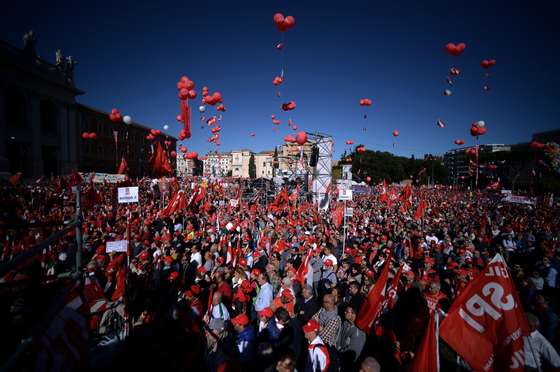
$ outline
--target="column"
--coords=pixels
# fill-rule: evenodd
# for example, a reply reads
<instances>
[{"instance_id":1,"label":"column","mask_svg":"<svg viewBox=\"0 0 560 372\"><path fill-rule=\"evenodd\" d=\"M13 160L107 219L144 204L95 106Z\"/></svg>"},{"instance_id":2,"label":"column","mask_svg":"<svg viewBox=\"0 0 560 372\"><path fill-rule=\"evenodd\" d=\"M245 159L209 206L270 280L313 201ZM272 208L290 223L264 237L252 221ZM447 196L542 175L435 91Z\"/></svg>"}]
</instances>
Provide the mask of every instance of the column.
<instances>
[{"instance_id":1,"label":"column","mask_svg":"<svg viewBox=\"0 0 560 372\"><path fill-rule=\"evenodd\" d=\"M3 135L0 138L0 172L9 172L9 164L7 156L6 142L8 139L8 134L6 128L6 113L4 105L5 103L4 94L4 90L0 87L0 131Z\"/></svg>"},{"instance_id":2,"label":"column","mask_svg":"<svg viewBox=\"0 0 560 372\"><path fill-rule=\"evenodd\" d=\"M31 177L37 178L43 175L43 162L42 155L40 119L40 101L39 97L35 95L30 95L30 106L31 144Z\"/></svg>"}]
</instances>

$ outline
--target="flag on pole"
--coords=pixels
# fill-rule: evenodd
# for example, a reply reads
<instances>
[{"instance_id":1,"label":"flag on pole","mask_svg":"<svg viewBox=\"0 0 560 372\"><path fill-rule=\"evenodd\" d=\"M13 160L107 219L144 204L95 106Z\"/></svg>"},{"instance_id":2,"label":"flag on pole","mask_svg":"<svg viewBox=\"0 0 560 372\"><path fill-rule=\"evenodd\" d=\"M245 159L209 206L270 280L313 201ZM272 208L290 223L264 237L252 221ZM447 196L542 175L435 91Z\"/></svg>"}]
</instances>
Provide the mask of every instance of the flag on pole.
<instances>
[{"instance_id":1,"label":"flag on pole","mask_svg":"<svg viewBox=\"0 0 560 372\"><path fill-rule=\"evenodd\" d=\"M501 255L497 254L475 280L470 283L454 302L447 316L443 321L441 327L441 336L475 371L523 371L525 363L523 336L529 335L529 328L525 317L515 288L506 264Z\"/></svg>"},{"instance_id":2,"label":"flag on pole","mask_svg":"<svg viewBox=\"0 0 560 372\"><path fill-rule=\"evenodd\" d=\"M409 368L409 372L439 372L440 368L439 361L439 346L438 342L439 322L439 312L435 311L430 317L427 329L415 356Z\"/></svg>"},{"instance_id":3,"label":"flag on pole","mask_svg":"<svg viewBox=\"0 0 560 372\"><path fill-rule=\"evenodd\" d=\"M370 290L366 300L360 309L355 323L358 328L368 334L370 331L381 310L385 294L385 289L388 279L389 270L391 265L391 254L386 260L381 274L374 286Z\"/></svg>"}]
</instances>

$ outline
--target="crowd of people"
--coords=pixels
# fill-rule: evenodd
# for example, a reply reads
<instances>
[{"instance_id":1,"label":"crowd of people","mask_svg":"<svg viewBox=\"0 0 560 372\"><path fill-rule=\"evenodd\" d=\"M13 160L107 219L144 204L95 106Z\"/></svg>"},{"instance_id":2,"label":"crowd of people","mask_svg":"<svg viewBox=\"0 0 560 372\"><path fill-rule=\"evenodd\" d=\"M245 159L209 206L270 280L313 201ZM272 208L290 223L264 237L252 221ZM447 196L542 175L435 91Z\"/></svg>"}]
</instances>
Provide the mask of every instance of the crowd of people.
<instances>
[{"instance_id":1,"label":"crowd of people","mask_svg":"<svg viewBox=\"0 0 560 372\"><path fill-rule=\"evenodd\" d=\"M499 252L507 261L532 333L527 339L526 366L535 370L560 368L559 344L560 207L543 203L532 206L504 203L496 193L474 193L447 187L390 187L395 197L387 197L387 190L378 186L346 203L354 211L345 228L333 211L338 208L334 189L330 209L322 212L309 202L299 188L279 191L273 201L260 196L245 200L236 180L172 179L158 183L144 179L123 184L96 184L82 179L82 286L91 344L84 369L119 367L138 368L156 367L162 370L255 371L406 371L414 360L431 315L436 312L445 316L456 298ZM0 226L0 260L4 265L63 227L62 223L72 220L76 214L72 181L42 179L32 183L2 184L2 222ZM73 268L76 261L76 233L72 230L61 239L49 243L32 264L21 265L4 274L1 285L31 276L30 272L41 276L41 284ZM44 307L13 291L2 300L2 326L14 339L25 336L32 321L28 306ZM395 282L373 319L364 323L368 297L388 264L388 283ZM440 370L470 370L451 348L440 341ZM116 200L116 186L139 185L139 203L118 204ZM107 242L129 240L129 253L107 252ZM122 317L122 327L111 332L110 318ZM117 345L109 358L100 358L109 345ZM18 224L39 224L24 228L12 228ZM420 202L425 206L419 219L417 215Z\"/></svg>"}]
</instances>

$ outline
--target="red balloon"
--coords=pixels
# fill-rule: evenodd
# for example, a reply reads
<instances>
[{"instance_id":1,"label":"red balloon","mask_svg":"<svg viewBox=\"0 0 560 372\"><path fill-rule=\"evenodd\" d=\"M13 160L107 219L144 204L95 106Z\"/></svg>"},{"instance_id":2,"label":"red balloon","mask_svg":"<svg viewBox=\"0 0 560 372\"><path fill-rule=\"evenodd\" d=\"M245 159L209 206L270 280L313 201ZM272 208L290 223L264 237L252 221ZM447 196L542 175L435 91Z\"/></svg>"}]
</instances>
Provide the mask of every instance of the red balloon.
<instances>
[{"instance_id":1,"label":"red balloon","mask_svg":"<svg viewBox=\"0 0 560 372\"><path fill-rule=\"evenodd\" d=\"M353 141L351 140L347 140L346 143L348 145L352 145L353 143Z\"/></svg>"},{"instance_id":2,"label":"red balloon","mask_svg":"<svg viewBox=\"0 0 560 372\"><path fill-rule=\"evenodd\" d=\"M494 66L496 64L496 60L495 59L487 60L485 59L481 61L481 66L486 69L487 69Z\"/></svg>"},{"instance_id":3,"label":"red balloon","mask_svg":"<svg viewBox=\"0 0 560 372\"><path fill-rule=\"evenodd\" d=\"M81 136L83 139L88 139L89 137L89 133L85 132L83 132Z\"/></svg>"},{"instance_id":4,"label":"red balloon","mask_svg":"<svg viewBox=\"0 0 560 372\"><path fill-rule=\"evenodd\" d=\"M178 96L181 100L185 100L187 99L189 94L189 90L185 88L183 88L179 90Z\"/></svg>"},{"instance_id":5,"label":"red balloon","mask_svg":"<svg viewBox=\"0 0 560 372\"><path fill-rule=\"evenodd\" d=\"M181 141L185 140L187 136L186 137L186 133L184 129L183 129L179 132L178 137L180 141Z\"/></svg>"},{"instance_id":6,"label":"red balloon","mask_svg":"<svg viewBox=\"0 0 560 372\"><path fill-rule=\"evenodd\" d=\"M462 145L464 144L464 140L460 139L457 139L453 142L457 145Z\"/></svg>"},{"instance_id":7,"label":"red balloon","mask_svg":"<svg viewBox=\"0 0 560 372\"><path fill-rule=\"evenodd\" d=\"M293 136L289 135L287 135L284 137L284 141L290 143L292 143L296 141L296 140Z\"/></svg>"},{"instance_id":8,"label":"red balloon","mask_svg":"<svg viewBox=\"0 0 560 372\"><path fill-rule=\"evenodd\" d=\"M97 137L96 133L89 133L89 138L92 139L96 139Z\"/></svg>"},{"instance_id":9,"label":"red balloon","mask_svg":"<svg viewBox=\"0 0 560 372\"><path fill-rule=\"evenodd\" d=\"M392 134L394 137L398 137L400 134L401 133L397 130L394 130L392 133Z\"/></svg>"},{"instance_id":10,"label":"red balloon","mask_svg":"<svg viewBox=\"0 0 560 372\"><path fill-rule=\"evenodd\" d=\"M284 20L284 15L281 13L276 13L275 15L274 13L273 20L275 24L277 24L282 23Z\"/></svg>"},{"instance_id":11,"label":"red balloon","mask_svg":"<svg viewBox=\"0 0 560 372\"><path fill-rule=\"evenodd\" d=\"M225 112L226 110L224 105L223 104L219 104L221 105L217 106L216 110L218 111Z\"/></svg>"},{"instance_id":12,"label":"red balloon","mask_svg":"<svg viewBox=\"0 0 560 372\"><path fill-rule=\"evenodd\" d=\"M218 126L213 128L212 127L211 132L214 134L220 132L222 128L219 126Z\"/></svg>"},{"instance_id":13,"label":"red balloon","mask_svg":"<svg viewBox=\"0 0 560 372\"><path fill-rule=\"evenodd\" d=\"M468 156L473 156L473 157L477 155L477 151L478 152L476 147L471 147L473 148L469 148L465 151Z\"/></svg>"},{"instance_id":14,"label":"red balloon","mask_svg":"<svg viewBox=\"0 0 560 372\"><path fill-rule=\"evenodd\" d=\"M182 153L185 153L189 150L183 145L181 145L179 149Z\"/></svg>"},{"instance_id":15,"label":"red balloon","mask_svg":"<svg viewBox=\"0 0 560 372\"><path fill-rule=\"evenodd\" d=\"M187 156L188 159L197 159L198 157L198 153L193 151L193 152L188 153Z\"/></svg>"},{"instance_id":16,"label":"red balloon","mask_svg":"<svg viewBox=\"0 0 560 372\"><path fill-rule=\"evenodd\" d=\"M296 104L295 101L290 101L290 102L282 104L281 108L285 111L290 111L296 108Z\"/></svg>"},{"instance_id":17,"label":"red balloon","mask_svg":"<svg viewBox=\"0 0 560 372\"><path fill-rule=\"evenodd\" d=\"M171 151L170 153L170 157L172 158L176 158L177 154L176 151Z\"/></svg>"},{"instance_id":18,"label":"red balloon","mask_svg":"<svg viewBox=\"0 0 560 372\"><path fill-rule=\"evenodd\" d=\"M180 122L184 121L183 120L182 115L180 114L176 116L176 120Z\"/></svg>"},{"instance_id":19,"label":"red balloon","mask_svg":"<svg viewBox=\"0 0 560 372\"><path fill-rule=\"evenodd\" d=\"M197 92L194 90L189 90L188 93L188 98L191 99L195 99L197 95Z\"/></svg>"},{"instance_id":20,"label":"red balloon","mask_svg":"<svg viewBox=\"0 0 560 372\"><path fill-rule=\"evenodd\" d=\"M371 177L369 176L366 177L366 181L367 183L371 182Z\"/></svg>"},{"instance_id":21,"label":"red balloon","mask_svg":"<svg viewBox=\"0 0 560 372\"><path fill-rule=\"evenodd\" d=\"M368 98L362 98L361 100L360 98L359 104L362 106L371 106L372 104L372 100Z\"/></svg>"},{"instance_id":22,"label":"red balloon","mask_svg":"<svg viewBox=\"0 0 560 372\"><path fill-rule=\"evenodd\" d=\"M275 48L278 50L282 50L284 47L284 43L278 43Z\"/></svg>"},{"instance_id":23,"label":"red balloon","mask_svg":"<svg viewBox=\"0 0 560 372\"><path fill-rule=\"evenodd\" d=\"M361 146L357 147L356 151L359 153L363 153L367 150L366 149L364 146Z\"/></svg>"},{"instance_id":24,"label":"red balloon","mask_svg":"<svg viewBox=\"0 0 560 372\"><path fill-rule=\"evenodd\" d=\"M272 119L272 123L275 125L280 125L281 123L281 121L277 119Z\"/></svg>"},{"instance_id":25,"label":"red balloon","mask_svg":"<svg viewBox=\"0 0 560 372\"><path fill-rule=\"evenodd\" d=\"M155 136L156 134L157 136L157 132L156 129L152 129L151 128L150 133Z\"/></svg>"},{"instance_id":26,"label":"red balloon","mask_svg":"<svg viewBox=\"0 0 560 372\"><path fill-rule=\"evenodd\" d=\"M444 48L447 53L454 56L458 56L463 53L466 47L466 43L453 44L455 43L448 43Z\"/></svg>"},{"instance_id":27,"label":"red balloon","mask_svg":"<svg viewBox=\"0 0 560 372\"><path fill-rule=\"evenodd\" d=\"M274 76L273 82L272 80L273 85L277 86L282 84L283 82L283 78L280 76L276 76L275 78Z\"/></svg>"},{"instance_id":28,"label":"red balloon","mask_svg":"<svg viewBox=\"0 0 560 372\"><path fill-rule=\"evenodd\" d=\"M299 145L303 145L307 142L308 138L306 133L304 132L298 132L296 136L296 141Z\"/></svg>"}]
</instances>

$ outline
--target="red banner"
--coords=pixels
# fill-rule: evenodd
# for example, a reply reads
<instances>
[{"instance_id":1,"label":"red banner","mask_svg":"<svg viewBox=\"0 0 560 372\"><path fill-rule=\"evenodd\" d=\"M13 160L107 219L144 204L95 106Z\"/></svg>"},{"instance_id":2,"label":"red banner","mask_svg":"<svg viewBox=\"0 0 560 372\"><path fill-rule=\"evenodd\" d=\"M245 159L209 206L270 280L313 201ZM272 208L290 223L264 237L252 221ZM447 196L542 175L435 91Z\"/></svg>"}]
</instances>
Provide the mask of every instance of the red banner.
<instances>
[{"instance_id":1,"label":"red banner","mask_svg":"<svg viewBox=\"0 0 560 372\"><path fill-rule=\"evenodd\" d=\"M473 281L469 285L455 301L448 315L442 323L441 330L441 336L475 371L524 371L524 358L523 336L529 334L529 329L516 291L503 258L498 253L480 275Z\"/></svg>"}]
</instances>

